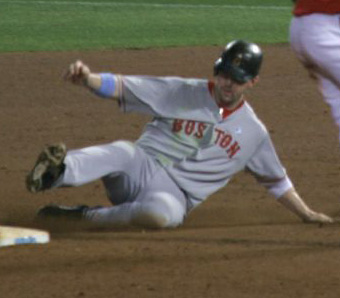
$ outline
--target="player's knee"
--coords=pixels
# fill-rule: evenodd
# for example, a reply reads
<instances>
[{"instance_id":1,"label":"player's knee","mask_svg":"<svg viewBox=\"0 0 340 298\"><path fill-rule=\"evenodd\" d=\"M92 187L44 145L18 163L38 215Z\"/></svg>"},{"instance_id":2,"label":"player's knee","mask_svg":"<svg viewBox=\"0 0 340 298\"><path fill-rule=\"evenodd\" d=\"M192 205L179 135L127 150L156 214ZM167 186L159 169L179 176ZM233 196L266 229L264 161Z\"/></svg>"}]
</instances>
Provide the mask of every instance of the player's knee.
<instances>
[{"instance_id":1,"label":"player's knee","mask_svg":"<svg viewBox=\"0 0 340 298\"><path fill-rule=\"evenodd\" d=\"M136 149L135 150L135 146L132 142L123 140L119 140L111 143L109 144L113 147L118 148L128 155L132 158L134 157Z\"/></svg>"},{"instance_id":2,"label":"player's knee","mask_svg":"<svg viewBox=\"0 0 340 298\"><path fill-rule=\"evenodd\" d=\"M159 212L150 207L146 208L143 208L134 219L133 222L134 225L150 228L156 228L154 229L163 228L167 228L169 225L170 220L168 216Z\"/></svg>"},{"instance_id":3,"label":"player's knee","mask_svg":"<svg viewBox=\"0 0 340 298\"><path fill-rule=\"evenodd\" d=\"M184 219L185 213L185 209L177 200L177 199L168 193L163 192L159 192L154 194L148 201L142 204L140 209L138 213L134 219L134 224L151 228L174 228L182 224Z\"/></svg>"}]
</instances>

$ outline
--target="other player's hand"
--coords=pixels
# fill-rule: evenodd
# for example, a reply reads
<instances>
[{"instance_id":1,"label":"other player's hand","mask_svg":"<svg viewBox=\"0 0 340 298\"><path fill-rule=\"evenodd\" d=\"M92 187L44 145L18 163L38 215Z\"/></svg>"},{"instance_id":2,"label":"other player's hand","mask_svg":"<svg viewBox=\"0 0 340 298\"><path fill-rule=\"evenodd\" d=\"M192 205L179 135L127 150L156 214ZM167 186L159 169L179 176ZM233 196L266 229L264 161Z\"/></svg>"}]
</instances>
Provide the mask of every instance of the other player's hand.
<instances>
[{"instance_id":1,"label":"other player's hand","mask_svg":"<svg viewBox=\"0 0 340 298\"><path fill-rule=\"evenodd\" d=\"M68 70L64 76L65 80L68 80L75 84L86 84L88 78L91 73L91 72L88 66L78 59L77 61L71 64L70 65Z\"/></svg>"}]
</instances>

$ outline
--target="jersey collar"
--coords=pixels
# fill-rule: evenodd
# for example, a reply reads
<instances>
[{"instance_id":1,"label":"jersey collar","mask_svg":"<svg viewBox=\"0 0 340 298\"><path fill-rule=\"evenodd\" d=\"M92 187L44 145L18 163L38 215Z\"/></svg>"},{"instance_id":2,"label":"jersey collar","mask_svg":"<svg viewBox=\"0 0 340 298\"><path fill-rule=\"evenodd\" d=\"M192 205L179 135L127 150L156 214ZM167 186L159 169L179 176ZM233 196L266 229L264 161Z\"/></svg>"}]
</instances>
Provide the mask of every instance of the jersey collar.
<instances>
[{"instance_id":1,"label":"jersey collar","mask_svg":"<svg viewBox=\"0 0 340 298\"><path fill-rule=\"evenodd\" d=\"M218 106L220 109L220 113L222 117L222 119L225 119L233 113L244 105L245 101L243 99L235 108L231 109L229 109L220 104ZM214 87L214 82L210 81L208 81L208 89L211 96L214 101L213 91Z\"/></svg>"}]
</instances>

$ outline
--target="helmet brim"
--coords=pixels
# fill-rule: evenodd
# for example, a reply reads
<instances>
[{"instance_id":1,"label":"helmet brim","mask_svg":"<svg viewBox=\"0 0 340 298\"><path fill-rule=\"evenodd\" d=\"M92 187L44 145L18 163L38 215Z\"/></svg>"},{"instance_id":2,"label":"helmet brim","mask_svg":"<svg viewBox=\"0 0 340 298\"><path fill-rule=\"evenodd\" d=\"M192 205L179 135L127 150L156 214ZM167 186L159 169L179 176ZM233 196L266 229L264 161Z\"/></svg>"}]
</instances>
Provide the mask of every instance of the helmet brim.
<instances>
[{"instance_id":1,"label":"helmet brim","mask_svg":"<svg viewBox=\"0 0 340 298\"><path fill-rule=\"evenodd\" d=\"M215 75L217 75L220 73L222 73L228 76L230 76L231 79L237 83L242 84L243 84L253 79L253 77L245 72L242 68L237 67L231 64L222 64L222 61L217 61L217 62L215 66Z\"/></svg>"}]
</instances>

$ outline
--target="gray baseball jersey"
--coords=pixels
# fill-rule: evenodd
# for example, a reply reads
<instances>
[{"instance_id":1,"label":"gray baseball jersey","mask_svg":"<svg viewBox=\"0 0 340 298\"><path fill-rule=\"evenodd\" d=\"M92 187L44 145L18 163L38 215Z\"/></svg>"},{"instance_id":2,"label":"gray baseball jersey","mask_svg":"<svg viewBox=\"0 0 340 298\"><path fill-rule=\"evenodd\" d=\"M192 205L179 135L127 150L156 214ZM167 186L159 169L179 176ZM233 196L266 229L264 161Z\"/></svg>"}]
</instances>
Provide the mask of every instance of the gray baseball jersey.
<instances>
[{"instance_id":1,"label":"gray baseball jersey","mask_svg":"<svg viewBox=\"0 0 340 298\"><path fill-rule=\"evenodd\" d=\"M152 115L154 120L147 124L143 133L136 143L149 155L159 161L177 184L189 197L194 205L198 204L207 197L222 187L226 185L233 175L242 170L247 169L256 175L260 182L269 188L264 181L272 181L277 184L285 180L284 190L292 186L290 181L276 153L267 130L247 102L242 102L234 111L230 112L218 106L211 94L212 83L207 80L170 77L122 76L122 80L120 104L121 109L126 112L134 111Z\"/></svg>"}]
</instances>

